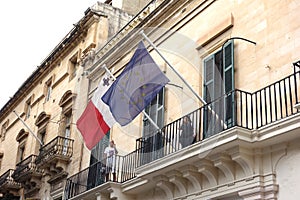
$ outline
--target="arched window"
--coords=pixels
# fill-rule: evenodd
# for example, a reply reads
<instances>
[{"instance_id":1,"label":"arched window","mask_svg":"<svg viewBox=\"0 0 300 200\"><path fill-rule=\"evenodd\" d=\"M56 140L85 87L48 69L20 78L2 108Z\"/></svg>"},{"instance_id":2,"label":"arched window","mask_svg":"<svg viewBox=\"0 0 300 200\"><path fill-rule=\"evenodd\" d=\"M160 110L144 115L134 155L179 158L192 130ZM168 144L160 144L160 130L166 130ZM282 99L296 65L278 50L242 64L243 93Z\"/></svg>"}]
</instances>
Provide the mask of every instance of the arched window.
<instances>
[{"instance_id":1,"label":"arched window","mask_svg":"<svg viewBox=\"0 0 300 200\"><path fill-rule=\"evenodd\" d=\"M71 92L73 91L69 90L68 91L64 93L64 94L60 100L59 105L62 109L62 111L61 115L59 131L61 136L66 138L70 138L71 130L72 126L73 106L74 99L76 96L77 95Z\"/></svg>"},{"instance_id":2,"label":"arched window","mask_svg":"<svg viewBox=\"0 0 300 200\"><path fill-rule=\"evenodd\" d=\"M6 134L9 122L9 120L6 121L6 122L2 124L1 131L1 140L4 141L5 139Z\"/></svg>"},{"instance_id":3,"label":"arched window","mask_svg":"<svg viewBox=\"0 0 300 200\"><path fill-rule=\"evenodd\" d=\"M28 135L28 131L27 133L24 129L21 129L17 135L16 140L19 143L18 148L17 156L17 160L16 162L18 163L22 161L25 157L25 151L26 143Z\"/></svg>"},{"instance_id":4,"label":"arched window","mask_svg":"<svg viewBox=\"0 0 300 200\"><path fill-rule=\"evenodd\" d=\"M35 124L38 128L37 136L43 144L45 143L45 139L46 135L47 127L48 124L50 119L50 115L49 115L44 112L40 113L36 120ZM40 148L41 148L41 144L37 141L36 151L37 153Z\"/></svg>"}]
</instances>

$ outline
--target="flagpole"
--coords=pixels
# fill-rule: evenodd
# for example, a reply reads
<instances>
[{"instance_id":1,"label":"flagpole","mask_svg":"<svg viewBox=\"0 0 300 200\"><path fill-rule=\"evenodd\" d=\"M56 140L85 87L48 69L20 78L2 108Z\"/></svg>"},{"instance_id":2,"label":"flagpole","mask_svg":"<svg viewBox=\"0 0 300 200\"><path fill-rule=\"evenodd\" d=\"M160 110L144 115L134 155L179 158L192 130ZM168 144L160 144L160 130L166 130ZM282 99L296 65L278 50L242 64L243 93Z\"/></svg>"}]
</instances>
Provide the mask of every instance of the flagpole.
<instances>
[{"instance_id":1,"label":"flagpole","mask_svg":"<svg viewBox=\"0 0 300 200\"><path fill-rule=\"evenodd\" d=\"M36 139L41 145L42 147L43 145L42 141L34 134L34 133L25 122L17 113L14 109L13 111L14 113L18 118L24 125L29 131Z\"/></svg>"},{"instance_id":2,"label":"flagpole","mask_svg":"<svg viewBox=\"0 0 300 200\"><path fill-rule=\"evenodd\" d=\"M177 71L172 65L160 52L157 48L155 44L147 37L143 31L143 29L140 33L154 49L161 57L169 66L176 74L184 83L192 92L204 105L207 104L203 98L197 94L194 90L181 75Z\"/></svg>"},{"instance_id":3,"label":"flagpole","mask_svg":"<svg viewBox=\"0 0 300 200\"><path fill-rule=\"evenodd\" d=\"M153 121L149 115L143 110L142 113L143 111L143 113L146 117L155 127L155 129L156 127L159 131L160 129L157 124ZM110 71L106 66L107 65L103 65L103 67L106 71L114 80L115 82L116 78Z\"/></svg>"},{"instance_id":4,"label":"flagpole","mask_svg":"<svg viewBox=\"0 0 300 200\"><path fill-rule=\"evenodd\" d=\"M169 66L176 74L184 83L192 92L198 99L199 100L205 105L207 105L206 101L200 96L194 90L189 84L172 65L161 53L156 46L147 36L144 32L143 29L140 33L154 49L160 56ZM217 114L215 112L209 105L208 108L217 118L217 119L219 118ZM227 128L227 126L223 121L221 118L220 121L224 127L225 128Z\"/></svg>"}]
</instances>

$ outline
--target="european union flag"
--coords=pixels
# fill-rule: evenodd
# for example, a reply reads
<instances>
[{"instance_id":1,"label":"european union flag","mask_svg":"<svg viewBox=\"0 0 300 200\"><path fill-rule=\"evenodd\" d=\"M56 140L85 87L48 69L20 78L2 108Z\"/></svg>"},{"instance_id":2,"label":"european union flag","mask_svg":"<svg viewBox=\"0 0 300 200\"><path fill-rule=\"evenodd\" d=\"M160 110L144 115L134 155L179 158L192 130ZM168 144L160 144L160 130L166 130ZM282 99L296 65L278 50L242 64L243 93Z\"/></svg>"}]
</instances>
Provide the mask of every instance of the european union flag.
<instances>
[{"instance_id":1,"label":"european union flag","mask_svg":"<svg viewBox=\"0 0 300 200\"><path fill-rule=\"evenodd\" d=\"M103 102L104 102L109 106L113 116L118 123L123 126L131 122L139 113L143 111L146 106L150 104L152 100L159 92L169 81L169 79L162 72L158 66L154 61L147 50L142 42L140 42L133 56L128 64L119 76L112 85L102 97Z\"/></svg>"}]
</instances>

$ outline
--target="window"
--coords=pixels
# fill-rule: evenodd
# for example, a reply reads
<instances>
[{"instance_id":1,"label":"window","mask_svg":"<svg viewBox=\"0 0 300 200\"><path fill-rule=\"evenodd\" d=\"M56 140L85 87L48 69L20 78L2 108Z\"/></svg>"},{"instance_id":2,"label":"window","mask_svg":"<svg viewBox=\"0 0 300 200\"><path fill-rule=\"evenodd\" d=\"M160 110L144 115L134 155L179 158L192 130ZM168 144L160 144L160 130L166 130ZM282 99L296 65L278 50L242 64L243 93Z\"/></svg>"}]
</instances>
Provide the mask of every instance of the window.
<instances>
[{"instance_id":1,"label":"window","mask_svg":"<svg viewBox=\"0 0 300 200\"><path fill-rule=\"evenodd\" d=\"M22 161L24 159L25 155L25 145L27 140L28 134L29 133L24 131L26 130L23 129L21 130L20 130L16 138L16 140L19 144L18 146L17 159L17 163Z\"/></svg>"},{"instance_id":2,"label":"window","mask_svg":"<svg viewBox=\"0 0 300 200\"><path fill-rule=\"evenodd\" d=\"M78 61L77 63L77 56L78 55L74 56L69 60L69 76L71 81L74 77L76 77L77 67L78 63L77 65Z\"/></svg>"},{"instance_id":3,"label":"window","mask_svg":"<svg viewBox=\"0 0 300 200\"><path fill-rule=\"evenodd\" d=\"M19 149L19 157L18 162L20 162L24 159L25 155L25 146L20 146Z\"/></svg>"},{"instance_id":4,"label":"window","mask_svg":"<svg viewBox=\"0 0 300 200\"><path fill-rule=\"evenodd\" d=\"M165 108L164 102L164 98L165 92L164 88L163 88L152 101L149 106L148 105L145 109L145 111L150 117L158 126L160 128L162 128L164 124L164 106ZM150 121L147 117L144 117L143 122L143 136L148 136L154 133L157 129Z\"/></svg>"},{"instance_id":5,"label":"window","mask_svg":"<svg viewBox=\"0 0 300 200\"><path fill-rule=\"evenodd\" d=\"M36 120L35 125L38 127L37 136L42 143L41 145L37 139L36 142L35 151L38 152L42 146L42 144L44 145L46 141L47 126L50 120L50 115L48 115L44 112L43 112L41 113L40 113Z\"/></svg>"},{"instance_id":6,"label":"window","mask_svg":"<svg viewBox=\"0 0 300 200\"><path fill-rule=\"evenodd\" d=\"M40 143L40 149L42 146L42 144L45 144L46 130L47 129L42 129L44 130L40 130L38 134L38 137L42 143L41 145Z\"/></svg>"},{"instance_id":7,"label":"window","mask_svg":"<svg viewBox=\"0 0 300 200\"><path fill-rule=\"evenodd\" d=\"M234 98L233 93L231 93L234 89L234 66L233 43L229 42L224 45L223 50L220 50L204 59L203 63L204 81L204 100L209 103L209 107L206 107L206 111L204 117L204 123L205 137L215 134L223 130L224 124L228 127L233 126L233 112L233 103Z\"/></svg>"},{"instance_id":8,"label":"window","mask_svg":"<svg viewBox=\"0 0 300 200\"><path fill-rule=\"evenodd\" d=\"M110 132L108 132L99 142L92 150L90 162L90 165L92 165L99 161L101 161L104 157L103 158L105 148L108 146L109 146Z\"/></svg>"},{"instance_id":9,"label":"window","mask_svg":"<svg viewBox=\"0 0 300 200\"><path fill-rule=\"evenodd\" d=\"M52 80L51 79L49 80L45 83L45 102L48 102L50 100L52 91Z\"/></svg>"},{"instance_id":10,"label":"window","mask_svg":"<svg viewBox=\"0 0 300 200\"><path fill-rule=\"evenodd\" d=\"M25 119L28 119L30 117L31 109L31 98L27 100L25 106Z\"/></svg>"},{"instance_id":11,"label":"window","mask_svg":"<svg viewBox=\"0 0 300 200\"><path fill-rule=\"evenodd\" d=\"M147 118L149 117L144 116L143 123L143 139L144 137L143 144L144 148L143 148L142 163L147 163L151 161L159 158L163 156L163 138L161 132L157 132L157 127ZM145 111L154 123L160 128L162 128L164 124L164 108L165 104L164 100L165 96L165 90L163 87L162 89L157 95L145 109Z\"/></svg>"},{"instance_id":12,"label":"window","mask_svg":"<svg viewBox=\"0 0 300 200\"><path fill-rule=\"evenodd\" d=\"M65 114L65 132L64 130L65 134L65 138L69 138L70 136L71 122L71 118L72 114L73 113L69 112Z\"/></svg>"},{"instance_id":13,"label":"window","mask_svg":"<svg viewBox=\"0 0 300 200\"><path fill-rule=\"evenodd\" d=\"M112 5L112 0L106 0L105 3L109 5Z\"/></svg>"},{"instance_id":14,"label":"window","mask_svg":"<svg viewBox=\"0 0 300 200\"><path fill-rule=\"evenodd\" d=\"M0 152L0 170L2 168L2 164L3 156L4 156L3 152Z\"/></svg>"},{"instance_id":15,"label":"window","mask_svg":"<svg viewBox=\"0 0 300 200\"><path fill-rule=\"evenodd\" d=\"M99 161L103 161L104 157L103 158L105 148L109 145L110 133L109 131L92 150L91 152L90 161L90 168L88 172L88 186L86 187L91 188L92 188L103 183L104 183L105 179L105 162L101 162Z\"/></svg>"},{"instance_id":16,"label":"window","mask_svg":"<svg viewBox=\"0 0 300 200\"><path fill-rule=\"evenodd\" d=\"M5 139L6 134L8 125L9 120L8 122L8 120L2 125L1 130L1 140L4 141Z\"/></svg>"},{"instance_id":17,"label":"window","mask_svg":"<svg viewBox=\"0 0 300 200\"><path fill-rule=\"evenodd\" d=\"M70 111L64 115L64 137L66 138L70 138L71 122L72 112ZM70 140L66 139L64 141L63 151L63 155L67 155L69 147L69 141Z\"/></svg>"},{"instance_id":18,"label":"window","mask_svg":"<svg viewBox=\"0 0 300 200\"><path fill-rule=\"evenodd\" d=\"M61 117L60 130L61 130L59 134L64 137L66 138L70 138L72 122L72 114L73 102L75 95L71 92L73 91L67 90L63 95L60 100L59 105L62 109ZM70 148L69 147L69 141L70 140L66 139L64 141L63 151L62 153L66 156Z\"/></svg>"}]
</instances>

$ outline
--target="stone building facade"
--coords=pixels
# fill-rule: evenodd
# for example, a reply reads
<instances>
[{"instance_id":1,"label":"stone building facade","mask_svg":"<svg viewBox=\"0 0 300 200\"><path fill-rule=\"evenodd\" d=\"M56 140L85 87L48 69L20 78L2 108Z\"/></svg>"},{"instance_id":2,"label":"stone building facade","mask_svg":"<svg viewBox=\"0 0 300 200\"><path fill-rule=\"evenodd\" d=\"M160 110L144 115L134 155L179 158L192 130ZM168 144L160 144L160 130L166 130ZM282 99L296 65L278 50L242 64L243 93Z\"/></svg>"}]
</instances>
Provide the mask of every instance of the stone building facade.
<instances>
[{"instance_id":1,"label":"stone building facade","mask_svg":"<svg viewBox=\"0 0 300 200\"><path fill-rule=\"evenodd\" d=\"M91 166L68 178L64 196L69 199L150 199L250 199L296 199L299 194L295 183L299 182L300 178L297 168L300 158L299 139L299 91L299 33L300 27L296 11L300 5L297 1L292 1L204 0L180 0L176 1L154 1L139 12L114 38L101 48L95 51L96 56L92 64L82 67L90 73L86 77L90 82L87 94L90 99L105 72L103 66L107 66L117 77L129 61L138 44L142 40L153 58L171 81L145 110L161 129L156 129L142 113L127 126L114 125L108 134L110 139L114 140L120 152L116 159L117 181L103 179L101 169L107 164L100 158ZM180 127L185 116L189 116L192 120L195 137L188 147L183 147L180 141L181 134ZM142 35L141 31L155 44L159 52Z\"/></svg>"},{"instance_id":2,"label":"stone building facade","mask_svg":"<svg viewBox=\"0 0 300 200\"><path fill-rule=\"evenodd\" d=\"M64 189L67 176L76 173L86 167L84 159L82 155L84 150L81 135L77 133L76 124L76 114L78 97L77 92L80 88L85 88L80 85L85 73L79 66L89 63L89 59L93 56L93 50L102 46L122 27L133 17L133 16L122 10L103 3L96 3L85 11L84 15L74 27L42 62L27 80L21 85L19 89L0 111L1 139L0 144L1 170L0 185L1 199L35 199L62 199Z\"/></svg>"},{"instance_id":3,"label":"stone building facade","mask_svg":"<svg viewBox=\"0 0 300 200\"><path fill-rule=\"evenodd\" d=\"M237 0L176 0L178 1L158 0L149 2L129 20L129 15L119 10L117 15L128 21L120 26L111 24L109 12L110 4L127 8L118 1L106 1L107 5L98 3L86 12L84 17L72 33L64 39L1 111L1 167L0 188L4 198L9 195L19 196L23 194L29 199L75 199L98 200L119 199L123 200L154 199L212 199L216 200L253 199L297 199L299 193L296 186L300 179L297 169L300 159L299 138L300 124L300 61L299 49L300 25L297 14L300 5L297 1ZM129 61L141 39L154 59L170 81L145 110L160 129L155 128L148 118L141 114L126 126L115 125L92 151L88 151L75 125L95 91L105 72L104 65L117 77ZM116 142L119 153L115 161L117 180L104 177L106 161L101 154L111 138ZM184 148L181 141L182 133L180 128L185 116L190 116L194 139ZM46 145L41 148L36 140L15 116L14 109ZM79 61L76 74L69 70ZM154 48L143 34L154 44Z\"/></svg>"}]
</instances>

